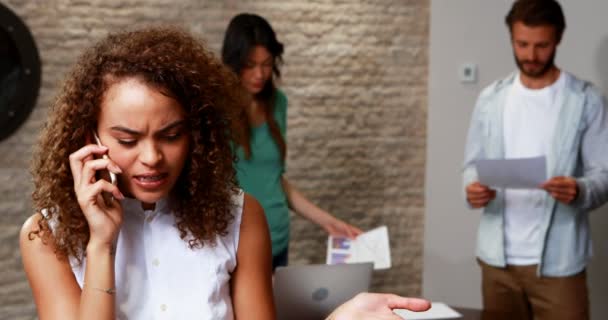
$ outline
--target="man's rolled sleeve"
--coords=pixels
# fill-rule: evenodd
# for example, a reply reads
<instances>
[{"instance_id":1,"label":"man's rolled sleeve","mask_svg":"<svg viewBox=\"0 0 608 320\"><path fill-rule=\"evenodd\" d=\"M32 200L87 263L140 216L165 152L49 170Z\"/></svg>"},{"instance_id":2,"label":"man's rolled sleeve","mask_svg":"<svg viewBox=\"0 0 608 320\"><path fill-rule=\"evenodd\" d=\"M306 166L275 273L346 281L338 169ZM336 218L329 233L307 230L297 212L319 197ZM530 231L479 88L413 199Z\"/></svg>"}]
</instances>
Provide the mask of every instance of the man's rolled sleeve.
<instances>
[{"instance_id":1,"label":"man's rolled sleeve","mask_svg":"<svg viewBox=\"0 0 608 320\"><path fill-rule=\"evenodd\" d=\"M602 205L608 201L608 115L606 111L606 99L595 89L590 87L587 95L588 101L588 109L585 116L586 126L583 130L581 141L581 151L580 158L582 162L583 172L583 176L577 178L578 194L577 198L572 205L586 211L594 209Z\"/></svg>"},{"instance_id":2,"label":"man's rolled sleeve","mask_svg":"<svg viewBox=\"0 0 608 320\"><path fill-rule=\"evenodd\" d=\"M482 107L484 98L487 94L487 90L484 90L477 100L470 123L466 141L463 167L462 172L462 181L463 183L462 190L465 201L470 206L466 198L466 187L470 184L478 180L478 175L475 166L475 161L483 158L484 151L483 148L483 141L485 137L484 129L484 113Z\"/></svg>"}]
</instances>

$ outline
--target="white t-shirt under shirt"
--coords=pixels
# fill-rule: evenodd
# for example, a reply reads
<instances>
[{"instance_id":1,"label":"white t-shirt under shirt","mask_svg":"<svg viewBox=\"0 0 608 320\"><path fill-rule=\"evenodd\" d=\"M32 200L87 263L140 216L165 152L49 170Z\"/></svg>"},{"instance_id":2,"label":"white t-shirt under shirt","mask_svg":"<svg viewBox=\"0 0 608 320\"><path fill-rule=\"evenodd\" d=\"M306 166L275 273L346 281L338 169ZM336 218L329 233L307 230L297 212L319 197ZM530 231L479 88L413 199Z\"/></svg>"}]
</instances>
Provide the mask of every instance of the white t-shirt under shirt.
<instances>
[{"instance_id":1,"label":"white t-shirt under shirt","mask_svg":"<svg viewBox=\"0 0 608 320\"><path fill-rule=\"evenodd\" d=\"M216 236L216 246L207 245L197 249L190 249L186 241L181 239L172 214L166 200L158 201L154 210L142 210L140 201L132 199L121 200L124 214L123 224L118 238L115 261L116 305L117 319L123 320L156 319L234 319L230 290L230 276L237 264L236 257L239 239L244 193L241 192L233 197L234 207L233 211L234 219L225 236ZM86 259L80 266L71 258L72 270L78 283L82 289L86 265Z\"/></svg>"},{"instance_id":2,"label":"white t-shirt under shirt","mask_svg":"<svg viewBox=\"0 0 608 320\"><path fill-rule=\"evenodd\" d=\"M509 92L504 111L504 127L505 158L516 158L546 156L550 149L558 116L563 100L561 93L566 84L568 73L561 71L558 79L552 85L539 89L529 89L523 85L518 74ZM505 200L505 251L507 264L518 265L531 265L540 263L541 241L540 224L543 216L542 203L546 191L538 189L506 189Z\"/></svg>"}]
</instances>

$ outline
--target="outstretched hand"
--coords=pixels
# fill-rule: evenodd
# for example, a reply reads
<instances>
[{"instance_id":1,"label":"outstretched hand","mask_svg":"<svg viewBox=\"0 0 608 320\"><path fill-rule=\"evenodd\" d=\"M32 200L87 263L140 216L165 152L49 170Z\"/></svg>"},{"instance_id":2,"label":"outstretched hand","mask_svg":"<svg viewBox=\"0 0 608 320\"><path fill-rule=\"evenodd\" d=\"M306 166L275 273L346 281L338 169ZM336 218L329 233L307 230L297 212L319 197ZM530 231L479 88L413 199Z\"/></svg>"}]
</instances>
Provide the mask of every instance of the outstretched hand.
<instances>
[{"instance_id":1,"label":"outstretched hand","mask_svg":"<svg viewBox=\"0 0 608 320\"><path fill-rule=\"evenodd\" d=\"M326 319L329 320L402 320L402 318L394 313L392 309L405 309L413 311L427 311L431 306L430 302L423 299L402 297L397 295L391 294L361 293L356 296L339 307Z\"/></svg>"}]
</instances>

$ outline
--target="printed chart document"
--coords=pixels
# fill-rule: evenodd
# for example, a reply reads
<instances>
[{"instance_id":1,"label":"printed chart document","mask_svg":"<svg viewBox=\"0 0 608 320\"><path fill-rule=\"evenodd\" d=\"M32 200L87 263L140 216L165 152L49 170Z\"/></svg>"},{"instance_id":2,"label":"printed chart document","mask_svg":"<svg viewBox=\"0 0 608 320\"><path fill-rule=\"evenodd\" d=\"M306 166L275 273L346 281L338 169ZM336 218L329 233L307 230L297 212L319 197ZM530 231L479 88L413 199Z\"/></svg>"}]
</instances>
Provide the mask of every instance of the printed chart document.
<instances>
[{"instance_id":1,"label":"printed chart document","mask_svg":"<svg viewBox=\"0 0 608 320\"><path fill-rule=\"evenodd\" d=\"M391 267L391 260L388 234L388 230L386 226L382 226L366 232L360 235L354 240L342 237L337 237L329 236L328 240L327 259L327 264L359 263L366 262L374 262L374 270L383 269L387 269Z\"/></svg>"},{"instance_id":2,"label":"printed chart document","mask_svg":"<svg viewBox=\"0 0 608 320\"><path fill-rule=\"evenodd\" d=\"M429 310L422 312L415 312L403 309L396 309L392 311L396 314L407 320L439 319L455 319L463 317L461 314L452 309L444 303L436 302L432 302L431 308Z\"/></svg>"},{"instance_id":3,"label":"printed chart document","mask_svg":"<svg viewBox=\"0 0 608 320\"><path fill-rule=\"evenodd\" d=\"M546 156L539 156L541 157L504 159L496 160L485 159L476 161L475 163L480 183L487 186L497 188L530 189L537 189L541 184L547 180L546 173Z\"/></svg>"}]
</instances>

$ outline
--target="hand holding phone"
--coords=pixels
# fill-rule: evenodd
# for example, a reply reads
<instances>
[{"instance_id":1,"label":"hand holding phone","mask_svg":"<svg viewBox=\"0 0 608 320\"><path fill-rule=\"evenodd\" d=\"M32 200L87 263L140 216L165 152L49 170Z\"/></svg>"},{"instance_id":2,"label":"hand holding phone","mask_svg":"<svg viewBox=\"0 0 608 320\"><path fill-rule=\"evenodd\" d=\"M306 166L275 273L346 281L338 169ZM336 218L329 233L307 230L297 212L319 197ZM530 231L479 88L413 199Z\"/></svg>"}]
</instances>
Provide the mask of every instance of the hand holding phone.
<instances>
[{"instance_id":1,"label":"hand holding phone","mask_svg":"<svg viewBox=\"0 0 608 320\"><path fill-rule=\"evenodd\" d=\"M92 131L88 136L86 145L73 152L69 156L70 171L74 182L74 195L83 214L87 221L90 233L89 243L106 244L114 243L122 226L123 210L120 200L125 197L115 184L117 183L116 177L123 172L111 159L101 159L108 151L107 147L97 145L99 139ZM112 178L110 171L114 173Z\"/></svg>"}]
</instances>

